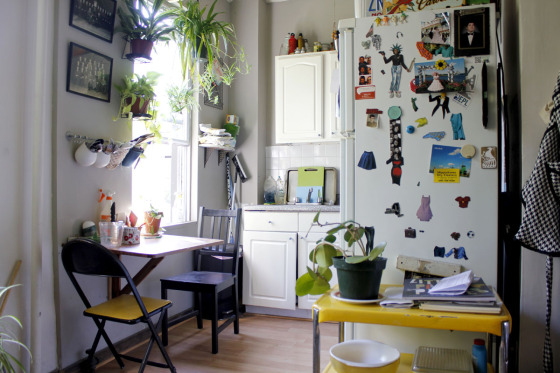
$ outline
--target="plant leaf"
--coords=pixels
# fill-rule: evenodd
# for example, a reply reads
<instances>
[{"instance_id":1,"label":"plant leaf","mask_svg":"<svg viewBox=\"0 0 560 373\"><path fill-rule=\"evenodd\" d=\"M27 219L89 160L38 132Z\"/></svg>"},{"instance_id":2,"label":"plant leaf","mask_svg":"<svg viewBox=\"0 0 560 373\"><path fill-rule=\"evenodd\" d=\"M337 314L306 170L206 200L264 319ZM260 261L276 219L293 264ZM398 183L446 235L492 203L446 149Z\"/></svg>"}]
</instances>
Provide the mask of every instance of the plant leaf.
<instances>
[{"instance_id":1,"label":"plant leaf","mask_svg":"<svg viewBox=\"0 0 560 373\"><path fill-rule=\"evenodd\" d=\"M369 257L365 256L352 256L346 258L346 262L354 264L363 262L367 260L368 260Z\"/></svg>"}]
</instances>

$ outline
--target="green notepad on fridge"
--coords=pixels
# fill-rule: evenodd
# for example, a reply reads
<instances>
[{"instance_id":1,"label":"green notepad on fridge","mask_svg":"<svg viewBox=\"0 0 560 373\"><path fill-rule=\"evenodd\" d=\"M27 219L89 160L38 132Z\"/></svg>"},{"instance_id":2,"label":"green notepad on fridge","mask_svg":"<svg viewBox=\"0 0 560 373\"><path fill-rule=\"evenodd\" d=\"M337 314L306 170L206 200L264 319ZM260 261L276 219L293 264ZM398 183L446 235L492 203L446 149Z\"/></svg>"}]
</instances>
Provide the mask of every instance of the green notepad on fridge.
<instances>
[{"instance_id":1,"label":"green notepad on fridge","mask_svg":"<svg viewBox=\"0 0 560 373\"><path fill-rule=\"evenodd\" d=\"M298 183L296 193L299 203L322 203L324 196L324 182L325 174L324 167L300 167L298 170Z\"/></svg>"}]
</instances>

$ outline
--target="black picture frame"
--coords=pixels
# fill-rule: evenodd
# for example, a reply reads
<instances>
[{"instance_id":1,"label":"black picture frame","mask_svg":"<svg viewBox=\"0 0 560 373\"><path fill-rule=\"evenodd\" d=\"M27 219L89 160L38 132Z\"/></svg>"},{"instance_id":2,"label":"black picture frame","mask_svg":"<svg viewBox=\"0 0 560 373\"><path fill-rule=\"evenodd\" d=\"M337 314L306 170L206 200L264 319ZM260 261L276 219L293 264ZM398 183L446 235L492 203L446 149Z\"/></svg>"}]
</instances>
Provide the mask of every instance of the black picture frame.
<instances>
[{"instance_id":1,"label":"black picture frame","mask_svg":"<svg viewBox=\"0 0 560 373\"><path fill-rule=\"evenodd\" d=\"M110 102L113 59L100 53L72 42L69 45L67 71L67 78L66 91L79 95L107 102Z\"/></svg>"},{"instance_id":2,"label":"black picture frame","mask_svg":"<svg viewBox=\"0 0 560 373\"><path fill-rule=\"evenodd\" d=\"M490 12L488 7L481 7L481 8L457 10L454 11L454 56L460 56L486 55L490 54ZM469 42L468 38L467 29L471 23L471 31L473 31L473 37Z\"/></svg>"},{"instance_id":3,"label":"black picture frame","mask_svg":"<svg viewBox=\"0 0 560 373\"><path fill-rule=\"evenodd\" d=\"M69 25L79 30L106 41L112 43L117 4L117 0L71 0Z\"/></svg>"},{"instance_id":4,"label":"black picture frame","mask_svg":"<svg viewBox=\"0 0 560 373\"><path fill-rule=\"evenodd\" d=\"M214 87L211 92L212 97L208 97L208 93L204 92L204 105L212 107L221 110L223 110L223 84L218 84L215 82L213 83ZM216 103L214 99L217 95L218 99Z\"/></svg>"}]
</instances>

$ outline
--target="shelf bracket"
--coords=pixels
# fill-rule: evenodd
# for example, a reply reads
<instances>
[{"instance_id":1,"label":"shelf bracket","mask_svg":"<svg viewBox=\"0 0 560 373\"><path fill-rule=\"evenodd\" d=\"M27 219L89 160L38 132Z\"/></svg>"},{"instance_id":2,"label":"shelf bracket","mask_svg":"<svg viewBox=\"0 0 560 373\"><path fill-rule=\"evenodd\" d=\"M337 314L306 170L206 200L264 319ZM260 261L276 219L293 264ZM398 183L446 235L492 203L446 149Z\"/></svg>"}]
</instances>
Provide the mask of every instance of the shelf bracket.
<instances>
[{"instance_id":1,"label":"shelf bracket","mask_svg":"<svg viewBox=\"0 0 560 373\"><path fill-rule=\"evenodd\" d=\"M230 151L228 150L212 148L206 148L205 146L204 151L204 167L206 167L206 165L215 149L216 150L218 150L218 165L221 165L225 157L225 155Z\"/></svg>"}]
</instances>

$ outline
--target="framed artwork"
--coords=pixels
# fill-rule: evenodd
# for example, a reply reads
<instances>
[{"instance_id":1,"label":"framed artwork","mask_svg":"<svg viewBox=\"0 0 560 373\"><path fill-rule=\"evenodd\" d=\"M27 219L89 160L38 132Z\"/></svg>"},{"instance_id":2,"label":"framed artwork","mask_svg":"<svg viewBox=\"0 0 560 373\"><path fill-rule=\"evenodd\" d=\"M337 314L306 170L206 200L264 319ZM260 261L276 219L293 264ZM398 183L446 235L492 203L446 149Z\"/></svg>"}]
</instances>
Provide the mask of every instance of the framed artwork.
<instances>
[{"instance_id":1,"label":"framed artwork","mask_svg":"<svg viewBox=\"0 0 560 373\"><path fill-rule=\"evenodd\" d=\"M71 0L70 14L70 18L69 22L70 26L106 41L112 43L116 10L117 0Z\"/></svg>"},{"instance_id":2,"label":"framed artwork","mask_svg":"<svg viewBox=\"0 0 560 373\"><path fill-rule=\"evenodd\" d=\"M462 56L485 55L490 54L490 32L489 27L490 23L489 16L489 8L485 7L465 10L454 10L454 42L455 46L454 51L455 56Z\"/></svg>"},{"instance_id":3,"label":"framed artwork","mask_svg":"<svg viewBox=\"0 0 560 373\"><path fill-rule=\"evenodd\" d=\"M223 84L216 84L215 82L213 83L214 87L211 94L211 98L210 96L209 98L206 92L204 92L204 104L211 107L222 110L223 108Z\"/></svg>"},{"instance_id":4,"label":"framed artwork","mask_svg":"<svg viewBox=\"0 0 560 373\"><path fill-rule=\"evenodd\" d=\"M69 46L67 72L67 80L66 91L88 97L108 102L110 101L110 97L112 73L113 59L100 53L71 42Z\"/></svg>"}]
</instances>

